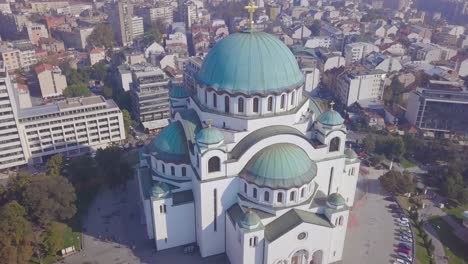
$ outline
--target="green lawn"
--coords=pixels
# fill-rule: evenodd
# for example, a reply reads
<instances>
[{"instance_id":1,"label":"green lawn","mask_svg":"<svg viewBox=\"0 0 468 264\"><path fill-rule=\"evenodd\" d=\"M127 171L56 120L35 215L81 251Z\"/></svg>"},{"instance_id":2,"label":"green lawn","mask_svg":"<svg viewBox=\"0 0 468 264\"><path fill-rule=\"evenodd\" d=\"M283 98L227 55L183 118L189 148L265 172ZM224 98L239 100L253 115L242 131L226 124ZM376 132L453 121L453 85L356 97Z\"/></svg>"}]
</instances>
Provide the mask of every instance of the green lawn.
<instances>
[{"instance_id":1,"label":"green lawn","mask_svg":"<svg viewBox=\"0 0 468 264\"><path fill-rule=\"evenodd\" d=\"M80 238L80 232L74 232L70 230L67 230L64 234L64 246L65 248L69 247L74 246L76 251L78 251L81 249Z\"/></svg>"},{"instance_id":2,"label":"green lawn","mask_svg":"<svg viewBox=\"0 0 468 264\"><path fill-rule=\"evenodd\" d=\"M468 246L456 236L454 235L451 227L440 217L436 217L429 220L429 221L434 228L438 234L438 236L444 246L445 253L449 260L449 264L468 264L468 252L467 250Z\"/></svg>"},{"instance_id":3,"label":"green lawn","mask_svg":"<svg viewBox=\"0 0 468 264\"><path fill-rule=\"evenodd\" d=\"M403 157L401 157L400 160L400 164L401 164L403 168L408 169L406 168L411 168L416 166L416 164L415 164Z\"/></svg>"},{"instance_id":4,"label":"green lawn","mask_svg":"<svg viewBox=\"0 0 468 264\"><path fill-rule=\"evenodd\" d=\"M448 214L454 218L459 224L462 224L463 220L463 212L467 210L468 210L468 203L467 205L461 206L454 208L450 209L444 208L443 210Z\"/></svg>"},{"instance_id":5,"label":"green lawn","mask_svg":"<svg viewBox=\"0 0 468 264\"><path fill-rule=\"evenodd\" d=\"M424 241L420 234L419 230L414 226L413 227L414 234L416 238L415 245L416 243L416 263L419 264L429 264L430 262L430 258L424 245Z\"/></svg>"}]
</instances>

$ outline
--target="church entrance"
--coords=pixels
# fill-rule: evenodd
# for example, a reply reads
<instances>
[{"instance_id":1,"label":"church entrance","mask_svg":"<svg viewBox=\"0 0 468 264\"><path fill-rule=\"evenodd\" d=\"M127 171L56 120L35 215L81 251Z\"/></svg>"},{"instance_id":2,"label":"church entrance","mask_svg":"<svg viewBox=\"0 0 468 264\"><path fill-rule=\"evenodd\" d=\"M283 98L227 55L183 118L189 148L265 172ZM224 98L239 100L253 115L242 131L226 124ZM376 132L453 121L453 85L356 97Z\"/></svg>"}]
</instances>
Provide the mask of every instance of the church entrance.
<instances>
[{"instance_id":1,"label":"church entrance","mask_svg":"<svg viewBox=\"0 0 468 264\"><path fill-rule=\"evenodd\" d=\"M322 264L323 251L322 250L318 250L313 253L312 258L310 262L310 264Z\"/></svg>"},{"instance_id":2,"label":"church entrance","mask_svg":"<svg viewBox=\"0 0 468 264\"><path fill-rule=\"evenodd\" d=\"M291 260L291 264L307 264L309 256L308 252L305 250L299 250L293 255Z\"/></svg>"}]
</instances>

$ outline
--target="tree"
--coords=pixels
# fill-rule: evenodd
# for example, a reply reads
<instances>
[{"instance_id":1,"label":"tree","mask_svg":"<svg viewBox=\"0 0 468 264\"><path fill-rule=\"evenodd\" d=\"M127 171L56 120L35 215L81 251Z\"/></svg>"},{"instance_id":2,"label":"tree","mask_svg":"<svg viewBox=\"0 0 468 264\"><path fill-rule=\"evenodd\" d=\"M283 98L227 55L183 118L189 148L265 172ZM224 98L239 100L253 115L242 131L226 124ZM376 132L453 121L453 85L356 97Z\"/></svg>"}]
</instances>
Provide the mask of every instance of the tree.
<instances>
[{"instance_id":1,"label":"tree","mask_svg":"<svg viewBox=\"0 0 468 264\"><path fill-rule=\"evenodd\" d=\"M47 174L50 176L58 176L62 173L61 172L63 165L63 155L61 154L56 154L49 159L46 166L47 168Z\"/></svg>"},{"instance_id":2,"label":"tree","mask_svg":"<svg viewBox=\"0 0 468 264\"><path fill-rule=\"evenodd\" d=\"M8 201L17 200L21 200L22 194L23 194L25 189L32 179L31 175L27 173L18 173L18 175L10 177L8 180L7 185L5 199L10 200Z\"/></svg>"},{"instance_id":3,"label":"tree","mask_svg":"<svg viewBox=\"0 0 468 264\"><path fill-rule=\"evenodd\" d=\"M320 35L321 21L319 20L314 20L310 27L311 32L313 36L318 36Z\"/></svg>"},{"instance_id":4,"label":"tree","mask_svg":"<svg viewBox=\"0 0 468 264\"><path fill-rule=\"evenodd\" d=\"M29 216L36 224L45 225L52 221L61 220L67 220L74 216L76 209L75 203L76 199L75 189L74 188L67 179L61 176L51 177L44 175L40 175L32 178L31 182L26 187L22 195L21 203L26 207Z\"/></svg>"},{"instance_id":5,"label":"tree","mask_svg":"<svg viewBox=\"0 0 468 264\"><path fill-rule=\"evenodd\" d=\"M376 144L376 140L374 136L373 135L369 135L363 139L363 147L365 151L371 153L375 151Z\"/></svg>"},{"instance_id":6,"label":"tree","mask_svg":"<svg viewBox=\"0 0 468 264\"><path fill-rule=\"evenodd\" d=\"M72 183L78 193L88 190L94 189L100 186L103 182L102 176L101 178L95 161L92 157L88 156L80 156L71 160L67 168L68 172L68 178Z\"/></svg>"},{"instance_id":7,"label":"tree","mask_svg":"<svg viewBox=\"0 0 468 264\"><path fill-rule=\"evenodd\" d=\"M414 191L415 187L414 180L412 174L406 171L402 173L394 170L390 170L379 178L383 188L387 191L394 194L403 194L408 193Z\"/></svg>"},{"instance_id":8,"label":"tree","mask_svg":"<svg viewBox=\"0 0 468 264\"><path fill-rule=\"evenodd\" d=\"M47 225L41 237L41 243L44 250L49 255L56 255L58 251L64 248L64 235L66 231L71 231L70 227L62 223L53 221Z\"/></svg>"},{"instance_id":9,"label":"tree","mask_svg":"<svg viewBox=\"0 0 468 264\"><path fill-rule=\"evenodd\" d=\"M109 24L98 24L94 29L92 33L88 36L87 41L87 42L89 46L98 47L104 47L108 49L112 48L115 44L115 36L113 30Z\"/></svg>"},{"instance_id":10,"label":"tree","mask_svg":"<svg viewBox=\"0 0 468 264\"><path fill-rule=\"evenodd\" d=\"M64 96L67 97L76 97L85 96L85 97L93 95L92 94L88 87L85 83L81 83L79 84L74 84L67 87L63 92Z\"/></svg>"},{"instance_id":11,"label":"tree","mask_svg":"<svg viewBox=\"0 0 468 264\"><path fill-rule=\"evenodd\" d=\"M113 94L113 92L112 88L108 87L109 86L104 86L102 90L103 92L104 97L108 98L112 98Z\"/></svg>"},{"instance_id":12,"label":"tree","mask_svg":"<svg viewBox=\"0 0 468 264\"><path fill-rule=\"evenodd\" d=\"M384 91L384 100L387 105L400 104L402 103L402 94L404 90L404 84L399 81L398 78L394 78L391 83L391 85L387 87Z\"/></svg>"},{"instance_id":13,"label":"tree","mask_svg":"<svg viewBox=\"0 0 468 264\"><path fill-rule=\"evenodd\" d=\"M123 119L125 132L128 136L129 130L130 132L130 127L132 123L132 121L129 111L125 109L123 109L122 112Z\"/></svg>"},{"instance_id":14,"label":"tree","mask_svg":"<svg viewBox=\"0 0 468 264\"><path fill-rule=\"evenodd\" d=\"M95 159L98 167L106 182L110 187L115 187L124 184L133 174L133 170L131 164L127 161L123 159L122 155L122 151L117 147L109 147L105 149L98 149Z\"/></svg>"},{"instance_id":15,"label":"tree","mask_svg":"<svg viewBox=\"0 0 468 264\"><path fill-rule=\"evenodd\" d=\"M103 81L106 79L107 73L107 65L105 61L100 61L92 66L91 69L90 78L97 80Z\"/></svg>"},{"instance_id":16,"label":"tree","mask_svg":"<svg viewBox=\"0 0 468 264\"><path fill-rule=\"evenodd\" d=\"M5 205L0 210L0 258L2 263L15 264L28 264L33 252L32 242L33 234L31 224L25 217L26 215L26 211L17 201L12 201Z\"/></svg>"}]
</instances>

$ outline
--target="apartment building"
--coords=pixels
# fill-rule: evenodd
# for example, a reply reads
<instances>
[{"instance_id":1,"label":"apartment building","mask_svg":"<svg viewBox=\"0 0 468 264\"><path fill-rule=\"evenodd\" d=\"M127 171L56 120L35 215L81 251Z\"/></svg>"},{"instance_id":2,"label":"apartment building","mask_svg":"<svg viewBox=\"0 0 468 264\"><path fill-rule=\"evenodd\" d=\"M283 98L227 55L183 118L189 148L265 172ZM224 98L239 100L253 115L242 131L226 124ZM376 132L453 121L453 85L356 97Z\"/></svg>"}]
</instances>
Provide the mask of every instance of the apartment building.
<instances>
[{"instance_id":1,"label":"apartment building","mask_svg":"<svg viewBox=\"0 0 468 264\"><path fill-rule=\"evenodd\" d=\"M20 50L7 47L3 47L5 48L0 48L0 50L1 58L7 71L11 71L13 70L20 69L21 67L21 54Z\"/></svg>"},{"instance_id":2,"label":"apartment building","mask_svg":"<svg viewBox=\"0 0 468 264\"><path fill-rule=\"evenodd\" d=\"M349 71L345 71L337 76L336 88L334 89L334 93L342 104L349 106L358 101L364 101L381 100L383 95L384 87L384 82L387 74L381 70L353 70Z\"/></svg>"},{"instance_id":3,"label":"apartment building","mask_svg":"<svg viewBox=\"0 0 468 264\"><path fill-rule=\"evenodd\" d=\"M150 66L138 71L133 71L133 82L131 88L132 114L139 121L144 125L147 122L157 120L167 119L169 116L169 92L170 78L159 68Z\"/></svg>"},{"instance_id":4,"label":"apartment building","mask_svg":"<svg viewBox=\"0 0 468 264\"><path fill-rule=\"evenodd\" d=\"M133 6L131 2L127 0L118 0L115 4L112 16L111 17L111 24L114 28L114 32L116 33L116 37L119 43L124 46L127 46L133 43L133 18L132 20L133 14Z\"/></svg>"},{"instance_id":5,"label":"apartment building","mask_svg":"<svg viewBox=\"0 0 468 264\"><path fill-rule=\"evenodd\" d=\"M198 56L192 56L194 57L189 57L187 61L185 62L184 67L183 78L184 86L190 88L191 90L195 90L196 80L196 75L201 68L203 62L203 58Z\"/></svg>"},{"instance_id":6,"label":"apartment building","mask_svg":"<svg viewBox=\"0 0 468 264\"><path fill-rule=\"evenodd\" d=\"M45 98L51 97L58 96L62 95L63 91L67 86L66 77L62 74L61 69L57 66L44 63L38 65L34 68L37 78L42 97Z\"/></svg>"},{"instance_id":7,"label":"apartment building","mask_svg":"<svg viewBox=\"0 0 468 264\"><path fill-rule=\"evenodd\" d=\"M99 148L104 148L115 142L119 142L125 139L125 134L122 114L120 110L113 100L107 100L100 96L92 96L81 98L71 98L51 104L38 106L20 110L18 115L19 125L19 130L26 143L25 150L25 158L30 163L40 163L49 156L62 153L66 156L73 156L83 154Z\"/></svg>"},{"instance_id":8,"label":"apartment building","mask_svg":"<svg viewBox=\"0 0 468 264\"><path fill-rule=\"evenodd\" d=\"M65 7L69 6L69 2L67 1L32 1L28 3L31 5L31 11L35 13L46 13L50 11L52 9L56 9Z\"/></svg>"},{"instance_id":9,"label":"apartment building","mask_svg":"<svg viewBox=\"0 0 468 264\"><path fill-rule=\"evenodd\" d=\"M41 38L47 38L49 37L47 29L45 25L37 23L29 23L27 26L27 30L29 39L31 42L32 43L37 46L38 45Z\"/></svg>"},{"instance_id":10,"label":"apartment building","mask_svg":"<svg viewBox=\"0 0 468 264\"><path fill-rule=\"evenodd\" d=\"M143 36L144 32L144 28L143 17L135 16L132 18L131 24L132 22L132 38L134 39L138 37Z\"/></svg>"},{"instance_id":11,"label":"apartment building","mask_svg":"<svg viewBox=\"0 0 468 264\"><path fill-rule=\"evenodd\" d=\"M407 110L405 117L411 124L424 131L439 133L453 133L461 135L468 136L468 124L467 120L468 112L468 91L464 88L458 85L445 85L451 82L434 81L430 81L433 87L419 88L410 94L408 100ZM434 87L434 82L436 82L436 87Z\"/></svg>"},{"instance_id":12,"label":"apartment building","mask_svg":"<svg viewBox=\"0 0 468 264\"><path fill-rule=\"evenodd\" d=\"M4 64L0 60L0 169L26 164L26 159L23 150L25 144L21 139L18 130L17 110L18 110L15 100L14 88Z\"/></svg>"},{"instance_id":13,"label":"apartment building","mask_svg":"<svg viewBox=\"0 0 468 264\"><path fill-rule=\"evenodd\" d=\"M361 42L357 42L355 43L351 43L346 45L344 51L345 63L347 66L352 64L355 63L360 63L366 56L372 52L379 52L379 48L376 46L370 43Z\"/></svg>"},{"instance_id":14,"label":"apartment building","mask_svg":"<svg viewBox=\"0 0 468 264\"><path fill-rule=\"evenodd\" d=\"M164 24L169 25L173 23L174 19L174 8L173 6L169 4L164 4L166 5L159 5L161 6L146 9L147 11L147 18L149 22L154 22L158 20L161 20Z\"/></svg>"}]
</instances>

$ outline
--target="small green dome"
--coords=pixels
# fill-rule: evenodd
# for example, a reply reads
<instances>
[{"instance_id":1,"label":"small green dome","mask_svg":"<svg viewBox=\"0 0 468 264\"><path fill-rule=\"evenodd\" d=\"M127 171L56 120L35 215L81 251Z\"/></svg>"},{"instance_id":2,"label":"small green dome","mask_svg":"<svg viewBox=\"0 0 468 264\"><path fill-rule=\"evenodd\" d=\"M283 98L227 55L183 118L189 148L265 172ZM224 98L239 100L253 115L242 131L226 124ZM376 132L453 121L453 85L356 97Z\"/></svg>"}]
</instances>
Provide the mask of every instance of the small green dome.
<instances>
[{"instance_id":1,"label":"small green dome","mask_svg":"<svg viewBox=\"0 0 468 264\"><path fill-rule=\"evenodd\" d=\"M243 228L250 229L256 228L261 223L261 219L260 218L256 213L251 210L247 210L240 222L240 224Z\"/></svg>"},{"instance_id":2,"label":"small green dome","mask_svg":"<svg viewBox=\"0 0 468 264\"><path fill-rule=\"evenodd\" d=\"M332 126L342 125L344 122L344 120L340 114L332 109L329 110L321 114L320 115L318 118L318 122L320 122L322 124Z\"/></svg>"},{"instance_id":3,"label":"small green dome","mask_svg":"<svg viewBox=\"0 0 468 264\"><path fill-rule=\"evenodd\" d=\"M303 84L303 75L294 56L287 46L274 36L263 32L253 32L246 31L232 34L218 42L210 51L206 57L200 70L197 75L197 79L202 83L218 90L223 90L233 94L237 93L248 94L253 94L258 93L262 94L273 93L278 93L297 86Z\"/></svg>"},{"instance_id":4,"label":"small green dome","mask_svg":"<svg viewBox=\"0 0 468 264\"><path fill-rule=\"evenodd\" d=\"M152 196L158 198L164 197L166 195L170 192L170 188L169 187L166 183L162 182L156 182L153 186L151 192L152 192Z\"/></svg>"},{"instance_id":5,"label":"small green dome","mask_svg":"<svg viewBox=\"0 0 468 264\"><path fill-rule=\"evenodd\" d=\"M345 155L347 159L351 159L353 160L357 158L358 158L358 157L354 150L349 147L350 148L346 148L344 152Z\"/></svg>"},{"instance_id":6,"label":"small green dome","mask_svg":"<svg viewBox=\"0 0 468 264\"><path fill-rule=\"evenodd\" d=\"M346 204L345 199L338 193L333 193L328 196L327 201L329 204L335 207L342 206Z\"/></svg>"},{"instance_id":7,"label":"small green dome","mask_svg":"<svg viewBox=\"0 0 468 264\"><path fill-rule=\"evenodd\" d=\"M202 129L197 133L195 138L197 143L208 144L206 145L213 144L217 144L223 141L224 139L224 134L219 129L210 126Z\"/></svg>"},{"instance_id":8,"label":"small green dome","mask_svg":"<svg viewBox=\"0 0 468 264\"><path fill-rule=\"evenodd\" d=\"M287 143L279 143L267 147L262 150L253 156L251 160L247 164L240 175L247 181L260 186L265 186L274 189L288 189L294 187L299 187L312 181L315 176L316 176L317 168L316 164L312 161L303 149L295 145Z\"/></svg>"},{"instance_id":9,"label":"small green dome","mask_svg":"<svg viewBox=\"0 0 468 264\"><path fill-rule=\"evenodd\" d=\"M180 122L178 121L170 124L164 128L150 144L150 152L158 152L158 159L160 156L162 160L170 160L174 158L188 157L188 149L187 142L183 128Z\"/></svg>"},{"instance_id":10,"label":"small green dome","mask_svg":"<svg viewBox=\"0 0 468 264\"><path fill-rule=\"evenodd\" d=\"M468 219L468 211L464 211L463 215L465 219Z\"/></svg>"},{"instance_id":11,"label":"small green dome","mask_svg":"<svg viewBox=\"0 0 468 264\"><path fill-rule=\"evenodd\" d=\"M174 86L170 89L169 96L172 98L186 98L190 96L190 92L185 88L181 86Z\"/></svg>"}]
</instances>

